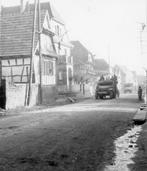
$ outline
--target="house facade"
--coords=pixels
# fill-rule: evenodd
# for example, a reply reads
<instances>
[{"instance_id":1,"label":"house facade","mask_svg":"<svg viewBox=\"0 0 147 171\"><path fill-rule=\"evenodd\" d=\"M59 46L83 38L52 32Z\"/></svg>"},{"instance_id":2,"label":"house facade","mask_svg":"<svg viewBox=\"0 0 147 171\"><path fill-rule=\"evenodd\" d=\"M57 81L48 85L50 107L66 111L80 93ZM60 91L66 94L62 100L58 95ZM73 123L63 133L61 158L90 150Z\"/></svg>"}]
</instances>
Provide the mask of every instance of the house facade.
<instances>
[{"instance_id":1,"label":"house facade","mask_svg":"<svg viewBox=\"0 0 147 171\"><path fill-rule=\"evenodd\" d=\"M78 83L82 82L85 83L83 82L88 82L95 77L94 62L93 56L91 52L88 51L80 41L71 41L71 42L73 46L72 51L71 49L71 54L73 57L74 74L74 81Z\"/></svg>"},{"instance_id":2,"label":"house facade","mask_svg":"<svg viewBox=\"0 0 147 171\"><path fill-rule=\"evenodd\" d=\"M0 42L0 57L1 69L0 76L2 81L5 80L5 98L6 102L5 104L5 108L13 108L19 106L23 106L27 104L28 98L30 99L30 105L38 104L42 97L42 104L47 104L55 100L57 96L56 82L56 64L58 56L56 53L56 51L53 40L54 33L52 32L51 25L50 15L48 10L43 9L42 4L41 7L41 44L41 53L42 59L39 58L39 46L38 25L36 21L35 26L36 31L34 41L34 49L32 50L33 21L34 11L34 5L30 5L25 8L22 13L22 5L14 7L3 7L1 11L1 18L0 23L1 27L0 32L1 37ZM31 91L29 94L30 86L31 84ZM32 80L30 85L30 77ZM42 93L40 98L40 90ZM38 18L35 20L38 21Z\"/></svg>"},{"instance_id":3,"label":"house facade","mask_svg":"<svg viewBox=\"0 0 147 171\"><path fill-rule=\"evenodd\" d=\"M54 7L51 3L42 3L42 4L45 9L48 5L49 12L50 14L51 28L55 35L54 35L53 39L56 51L59 57L57 61L57 86L59 93L61 92L65 92L70 91L72 87L73 69L73 59L71 55L71 51L72 45L69 40L68 33L64 22L61 17L58 13Z\"/></svg>"}]
</instances>

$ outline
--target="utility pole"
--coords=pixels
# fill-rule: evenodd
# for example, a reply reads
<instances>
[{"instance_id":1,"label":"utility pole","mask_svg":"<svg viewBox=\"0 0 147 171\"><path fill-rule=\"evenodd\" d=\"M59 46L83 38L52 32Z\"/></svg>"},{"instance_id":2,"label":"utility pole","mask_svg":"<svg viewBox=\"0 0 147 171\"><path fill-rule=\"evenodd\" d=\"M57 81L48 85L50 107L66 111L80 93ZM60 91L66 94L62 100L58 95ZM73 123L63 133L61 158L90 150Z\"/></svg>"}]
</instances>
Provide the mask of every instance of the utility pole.
<instances>
[{"instance_id":1,"label":"utility pole","mask_svg":"<svg viewBox=\"0 0 147 171\"><path fill-rule=\"evenodd\" d=\"M40 9L40 0L38 0L38 25L39 39L39 73L40 77L39 90L39 103L42 104L42 61L41 46L41 24Z\"/></svg>"},{"instance_id":2,"label":"utility pole","mask_svg":"<svg viewBox=\"0 0 147 171\"><path fill-rule=\"evenodd\" d=\"M29 87L27 97L27 105L30 105L30 101L32 88L32 75L33 61L34 52L35 40L35 32L36 18L37 4L37 0L35 0L34 3L34 10L33 23L32 38L32 43L31 54L30 63L30 67L29 82Z\"/></svg>"},{"instance_id":3,"label":"utility pole","mask_svg":"<svg viewBox=\"0 0 147 171\"><path fill-rule=\"evenodd\" d=\"M147 69L145 70L146 74L146 80L145 93L145 104L147 104ZM147 28L147 0L146 1L146 21L145 25Z\"/></svg>"},{"instance_id":4,"label":"utility pole","mask_svg":"<svg viewBox=\"0 0 147 171\"><path fill-rule=\"evenodd\" d=\"M146 80L145 85L146 83L145 90L145 104L147 104L147 70L145 70L146 74Z\"/></svg>"},{"instance_id":5,"label":"utility pole","mask_svg":"<svg viewBox=\"0 0 147 171\"><path fill-rule=\"evenodd\" d=\"M1 15L2 5L2 1L0 0L0 39L3 37L1 37L2 35L1 30L2 32L1 27L2 22ZM2 71L1 62L1 58L0 61L0 85L1 87L2 75ZM1 47L0 46L0 48L1 48Z\"/></svg>"},{"instance_id":6,"label":"utility pole","mask_svg":"<svg viewBox=\"0 0 147 171\"><path fill-rule=\"evenodd\" d=\"M146 20L145 23L139 23L141 24L140 39L141 54L145 53L143 52L144 48L144 45L143 44L145 40L142 39L143 30L144 32L146 28L147 30L147 0L145 1L146 5L145 3L146 10L145 8L146 12L145 10L146 16L145 15ZM145 68L144 67L145 73L145 103L147 106L147 69ZM146 48L147 50L147 47L145 47Z\"/></svg>"}]
</instances>

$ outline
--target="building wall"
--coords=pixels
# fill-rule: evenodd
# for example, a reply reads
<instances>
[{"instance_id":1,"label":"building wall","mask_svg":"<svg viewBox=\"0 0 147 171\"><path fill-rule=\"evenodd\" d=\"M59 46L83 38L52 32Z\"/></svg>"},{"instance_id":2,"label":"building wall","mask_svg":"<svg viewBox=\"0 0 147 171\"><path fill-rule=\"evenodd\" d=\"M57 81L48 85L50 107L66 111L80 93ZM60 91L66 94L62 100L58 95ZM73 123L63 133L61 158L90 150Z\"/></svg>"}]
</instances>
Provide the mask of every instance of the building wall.
<instances>
[{"instance_id":1,"label":"building wall","mask_svg":"<svg viewBox=\"0 0 147 171\"><path fill-rule=\"evenodd\" d=\"M56 83L56 59L54 58L44 57L43 60L42 69L43 67L42 72L42 84L45 85L55 85ZM53 71L51 72L49 72L49 71L49 67L53 66L51 67L54 67L50 69L51 70ZM51 63L51 66L48 66L50 65Z\"/></svg>"},{"instance_id":2,"label":"building wall","mask_svg":"<svg viewBox=\"0 0 147 171\"><path fill-rule=\"evenodd\" d=\"M22 107L26 105L27 99L26 99L28 88L28 84L17 84L13 85L7 82L6 87L6 109L12 109L18 107ZM42 86L42 96L43 104L49 104L55 102L55 101L57 98L57 89L55 85L48 85L44 86L46 85ZM33 106L38 104L38 100L39 92L38 85L34 84L32 84L32 91L30 101L30 106Z\"/></svg>"},{"instance_id":3,"label":"building wall","mask_svg":"<svg viewBox=\"0 0 147 171\"><path fill-rule=\"evenodd\" d=\"M18 85L14 85L7 83L6 84L6 109L10 109L22 106L26 105L25 104L25 98L26 88L26 84Z\"/></svg>"},{"instance_id":4,"label":"building wall","mask_svg":"<svg viewBox=\"0 0 147 171\"><path fill-rule=\"evenodd\" d=\"M70 84L69 82L68 71L69 67L72 71L72 78L73 76L73 60L71 56L71 47L69 45L69 41L68 36L66 32L65 25L58 22L53 19L51 21L51 27L53 31L55 34L54 39L54 43L56 50L56 51L59 56L59 58L57 62L57 78L58 90L60 90L65 91L69 89ZM63 56L65 57L63 62Z\"/></svg>"},{"instance_id":5,"label":"building wall","mask_svg":"<svg viewBox=\"0 0 147 171\"><path fill-rule=\"evenodd\" d=\"M12 81L10 82L17 83L24 83L28 82L29 77L30 65L30 58L26 57L27 58L23 58L19 57L21 58L17 58L3 59L2 62L2 78L6 78L7 79Z\"/></svg>"},{"instance_id":6,"label":"building wall","mask_svg":"<svg viewBox=\"0 0 147 171\"><path fill-rule=\"evenodd\" d=\"M55 101L57 98L57 87L52 85L51 87L51 85L49 86L50 85L46 86L44 85L42 88L42 95L43 99L42 97L43 101L43 104L49 104L55 102Z\"/></svg>"},{"instance_id":7,"label":"building wall","mask_svg":"<svg viewBox=\"0 0 147 171\"><path fill-rule=\"evenodd\" d=\"M67 74L66 76L67 70L66 65L61 64L63 65L58 65L57 68L57 74L58 72L57 77L57 85L61 86L62 85L67 85Z\"/></svg>"},{"instance_id":8,"label":"building wall","mask_svg":"<svg viewBox=\"0 0 147 171\"><path fill-rule=\"evenodd\" d=\"M26 97L27 97L28 84L14 84L16 85L9 83L6 79L6 109L12 109L17 107L21 107L26 105L26 99L27 101ZM38 104L38 86L34 84L33 86L32 84L32 92L30 102L30 106L32 106Z\"/></svg>"},{"instance_id":9,"label":"building wall","mask_svg":"<svg viewBox=\"0 0 147 171\"><path fill-rule=\"evenodd\" d=\"M89 55L88 57L89 54L87 49L78 41L73 41L71 42L73 45L73 47L71 51L71 55L73 56L73 63L76 64L76 63L79 64L80 62L83 63L88 62Z\"/></svg>"},{"instance_id":10,"label":"building wall","mask_svg":"<svg viewBox=\"0 0 147 171\"><path fill-rule=\"evenodd\" d=\"M28 58L18 58L20 59L15 58L17 59L2 60L2 77L6 79L6 109L17 108L15 107L25 106L27 100L28 86L29 75L30 63L30 59ZM56 96L56 92L54 88L56 84L56 62L55 58L48 58L44 60L47 60L53 63L53 74L52 76L48 75L43 75L43 72L42 75L42 85L47 86L44 88L45 87L42 88L43 96L44 99L43 102L48 103L54 100ZM38 98L39 74L39 60L38 56L34 56L34 65L33 70L35 74L34 77L32 85L30 102L30 106L32 106L38 104Z\"/></svg>"},{"instance_id":11,"label":"building wall","mask_svg":"<svg viewBox=\"0 0 147 171\"><path fill-rule=\"evenodd\" d=\"M74 81L77 82L82 82L91 81L95 76L94 65L93 60L94 62L93 57L92 53L91 53L78 41L71 41L71 42L73 45L73 47L71 51L71 56L73 56L73 61L74 71L73 75L74 73Z\"/></svg>"},{"instance_id":12,"label":"building wall","mask_svg":"<svg viewBox=\"0 0 147 171\"><path fill-rule=\"evenodd\" d=\"M59 55L59 58L61 58L64 56L64 58L65 56L64 61L60 62L60 59L59 60L57 67L58 68L57 70L57 81L59 84L59 86L66 87L67 91L69 88L69 84L68 69L70 68L72 71L72 78L73 76L73 60L71 55L70 54L70 48L66 46L62 45L60 46L60 50L57 50ZM63 76L62 76L64 80L63 81L59 80L58 79L61 76L58 76L62 73ZM55 47L58 48L58 46L55 42ZM62 82L62 86L61 84Z\"/></svg>"}]
</instances>

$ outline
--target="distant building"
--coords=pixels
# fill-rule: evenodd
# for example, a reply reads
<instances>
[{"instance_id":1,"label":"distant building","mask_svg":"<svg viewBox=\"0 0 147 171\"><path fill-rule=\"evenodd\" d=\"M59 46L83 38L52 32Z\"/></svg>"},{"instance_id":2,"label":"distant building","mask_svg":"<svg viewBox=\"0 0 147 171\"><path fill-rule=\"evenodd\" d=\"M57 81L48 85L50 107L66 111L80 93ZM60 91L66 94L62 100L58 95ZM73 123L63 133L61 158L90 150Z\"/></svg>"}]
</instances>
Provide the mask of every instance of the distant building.
<instances>
[{"instance_id":1,"label":"distant building","mask_svg":"<svg viewBox=\"0 0 147 171\"><path fill-rule=\"evenodd\" d=\"M133 91L136 91L138 83L137 80L137 76L135 72L130 70L126 67L125 66L115 65L113 68L113 73L117 76L118 80L118 87L121 92L125 92L124 91L125 84L132 84L133 86Z\"/></svg>"},{"instance_id":2,"label":"distant building","mask_svg":"<svg viewBox=\"0 0 147 171\"><path fill-rule=\"evenodd\" d=\"M96 73L96 74L98 77L102 75L108 75L109 73L109 66L107 62L103 59L102 58L100 59L94 59L94 69Z\"/></svg>"},{"instance_id":3,"label":"distant building","mask_svg":"<svg viewBox=\"0 0 147 171\"><path fill-rule=\"evenodd\" d=\"M73 56L74 75L74 80L77 82L86 82L90 81L93 77L95 77L94 65L94 61L92 53L89 51L87 49L80 41L71 41L71 42L73 46L72 50L71 51L71 56Z\"/></svg>"}]
</instances>

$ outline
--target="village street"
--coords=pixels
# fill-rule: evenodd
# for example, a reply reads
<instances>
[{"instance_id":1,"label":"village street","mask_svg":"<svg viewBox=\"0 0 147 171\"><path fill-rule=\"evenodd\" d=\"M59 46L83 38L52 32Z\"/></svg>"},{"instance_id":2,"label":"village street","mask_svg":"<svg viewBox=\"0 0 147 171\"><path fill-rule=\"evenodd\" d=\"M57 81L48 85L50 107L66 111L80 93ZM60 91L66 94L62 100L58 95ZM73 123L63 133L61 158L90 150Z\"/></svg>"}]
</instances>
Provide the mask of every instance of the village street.
<instances>
[{"instance_id":1,"label":"village street","mask_svg":"<svg viewBox=\"0 0 147 171\"><path fill-rule=\"evenodd\" d=\"M21 170L50 171L96 171L103 170L105 166L113 163L114 151L114 145L113 143L116 138L126 133L126 131L132 127L132 119L137 109L140 105L136 96L133 95L129 96L124 95L118 99L109 100L111 99L102 100L88 99L78 103L61 106L47 107L41 108L37 110L19 111L16 114L12 111L0 119L0 171L16 170L21 171Z\"/></svg>"}]
</instances>

